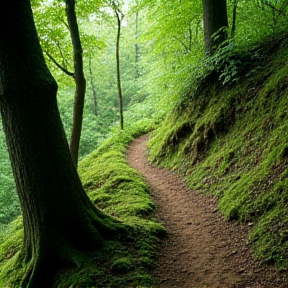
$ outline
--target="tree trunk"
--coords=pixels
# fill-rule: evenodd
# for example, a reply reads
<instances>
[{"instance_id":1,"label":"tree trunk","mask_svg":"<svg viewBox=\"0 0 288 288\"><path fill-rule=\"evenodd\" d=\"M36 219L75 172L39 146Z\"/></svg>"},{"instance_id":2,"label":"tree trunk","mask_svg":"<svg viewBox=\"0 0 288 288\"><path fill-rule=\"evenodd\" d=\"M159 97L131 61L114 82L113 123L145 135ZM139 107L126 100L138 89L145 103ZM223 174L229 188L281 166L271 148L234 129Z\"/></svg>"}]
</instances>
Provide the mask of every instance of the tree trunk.
<instances>
[{"instance_id":1,"label":"tree trunk","mask_svg":"<svg viewBox=\"0 0 288 288\"><path fill-rule=\"evenodd\" d=\"M203 6L203 16L204 34L205 52L208 56L213 54L222 42L227 39L227 33L226 29L228 26L227 11L227 7L226 0L217 0L219 1L211 0L202 0Z\"/></svg>"},{"instance_id":2,"label":"tree trunk","mask_svg":"<svg viewBox=\"0 0 288 288\"><path fill-rule=\"evenodd\" d=\"M75 10L75 0L66 0L66 13L72 42L73 50L73 56L76 88L75 93L73 112L73 122L70 141L70 151L74 165L77 167L78 161L78 154L80 143L81 134L82 128L83 115L85 94L86 88L86 81L84 76L83 67L83 60L82 56L83 50L82 51L80 36L77 21Z\"/></svg>"},{"instance_id":3,"label":"tree trunk","mask_svg":"<svg viewBox=\"0 0 288 288\"><path fill-rule=\"evenodd\" d=\"M140 12L136 11L135 18L135 79L138 79L140 75L139 68L139 62L140 58L139 45L138 41L139 35L139 13Z\"/></svg>"},{"instance_id":4,"label":"tree trunk","mask_svg":"<svg viewBox=\"0 0 288 288\"><path fill-rule=\"evenodd\" d=\"M92 89L93 98L93 102L94 106L93 104L94 109L93 109L95 117L96 116L98 116L98 104L96 88L94 82L93 78L92 63L91 56L90 54L89 63L90 80L91 89Z\"/></svg>"},{"instance_id":5,"label":"tree trunk","mask_svg":"<svg viewBox=\"0 0 288 288\"><path fill-rule=\"evenodd\" d=\"M120 11L116 9L118 8L116 6L114 3L114 9L117 19L117 31L116 50L116 56L117 76L117 83L119 102L120 122L120 127L122 131L124 128L123 108L123 100L121 83L120 66L120 44L121 28L122 16Z\"/></svg>"},{"instance_id":6,"label":"tree trunk","mask_svg":"<svg viewBox=\"0 0 288 288\"><path fill-rule=\"evenodd\" d=\"M98 211L90 201L83 189L76 170L71 158L68 145L58 110L56 97L57 85L46 66L36 32L29 0L11 0L1 5L0 14L0 107L11 163L23 214L24 234L24 243L19 259L23 265L26 272L22 279L22 287L51 287L54 275L59 268L70 263L80 265L84 264L82 251L99 247L104 239L115 233L120 224Z\"/></svg>"}]
</instances>

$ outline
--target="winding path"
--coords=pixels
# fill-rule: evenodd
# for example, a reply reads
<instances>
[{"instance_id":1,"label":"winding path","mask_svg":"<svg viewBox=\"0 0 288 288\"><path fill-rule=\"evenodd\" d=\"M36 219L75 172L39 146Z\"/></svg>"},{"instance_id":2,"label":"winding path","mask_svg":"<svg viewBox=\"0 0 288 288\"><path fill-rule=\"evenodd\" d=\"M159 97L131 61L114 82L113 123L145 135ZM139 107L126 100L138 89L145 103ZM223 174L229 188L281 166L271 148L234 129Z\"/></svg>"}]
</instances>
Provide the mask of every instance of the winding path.
<instances>
[{"instance_id":1,"label":"winding path","mask_svg":"<svg viewBox=\"0 0 288 288\"><path fill-rule=\"evenodd\" d=\"M158 281L158 288L202 288L206 287L213 288L267 288L288 288L288 282L285 282L284 276L276 272L272 267L268 267L253 258L248 243L248 227L227 221L218 213L216 200L211 196L202 195L187 189L178 176L167 170L152 166L147 159L147 148L148 134L137 139L128 147L127 158L130 165L142 173L145 177L153 198L157 205L156 215L166 228L169 236L162 240L159 247L160 253L156 269L152 272Z\"/></svg>"}]
</instances>

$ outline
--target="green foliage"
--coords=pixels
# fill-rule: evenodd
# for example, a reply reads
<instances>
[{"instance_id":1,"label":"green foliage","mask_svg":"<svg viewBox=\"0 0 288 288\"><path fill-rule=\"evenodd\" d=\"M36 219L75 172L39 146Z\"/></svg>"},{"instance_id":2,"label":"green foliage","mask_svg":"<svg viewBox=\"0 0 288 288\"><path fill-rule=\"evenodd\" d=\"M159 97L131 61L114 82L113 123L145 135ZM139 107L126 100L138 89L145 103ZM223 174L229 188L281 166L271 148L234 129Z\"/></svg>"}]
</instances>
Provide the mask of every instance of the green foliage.
<instances>
[{"instance_id":1,"label":"green foliage","mask_svg":"<svg viewBox=\"0 0 288 288\"><path fill-rule=\"evenodd\" d=\"M83 51L84 71L87 81L86 98L83 119L83 127L79 155L82 157L92 152L105 139L111 135L110 131L112 126L117 122L119 118L118 114L119 106L117 93L116 72L115 44L116 38L116 19L111 15L108 3L105 1L99 1L96 3L92 1L78 1L76 7L76 11L81 37ZM33 7L34 15L41 45L45 55L47 56L47 52L64 68L70 72L73 72L72 48L65 12L65 5L64 1L52 1L48 3L44 1L35 1ZM58 83L59 88L58 97L58 102L64 127L69 140L72 123L72 112L73 108L75 87L72 77L67 75L54 64L48 56L47 63ZM124 26L121 33L128 39L123 41L123 47L121 47L121 63L123 74L122 78L124 101L124 109L128 106L130 100L137 92L137 86L134 82L135 78L134 66L131 55L134 48L130 41L134 40L131 26ZM95 107L94 94L96 94L97 100L97 107ZM95 108L97 111L97 117L95 114Z\"/></svg>"},{"instance_id":2,"label":"green foliage","mask_svg":"<svg viewBox=\"0 0 288 288\"><path fill-rule=\"evenodd\" d=\"M204 51L202 37L202 29L201 24L202 14L201 3L198 1L182 1L176 4L175 1L145 1L139 1L139 7L148 7L140 11L141 21L141 34L139 41L142 52L140 64L143 68L142 83L141 88L144 95L153 95L154 98L158 98L161 105L162 109L169 110L173 105L184 87L190 86L191 76L195 65L199 63L204 57ZM145 20L150 25L142 25L144 16Z\"/></svg>"},{"instance_id":3,"label":"green foliage","mask_svg":"<svg viewBox=\"0 0 288 288\"><path fill-rule=\"evenodd\" d=\"M246 71L252 70L261 65L261 68L247 77L245 73L239 73L239 83L228 86L219 85L218 77L211 78L211 74L204 74L201 84L205 83L208 88L199 90L199 85L188 91L190 103L176 107L155 133L150 143L151 153L151 158L161 165L176 169L183 175L191 188L202 192L216 195L219 199L219 209L228 218L232 220L239 220L250 224L252 228L251 239L257 255L271 263L275 263L279 269L287 269L287 209L288 197L287 182L287 128L288 85L287 81L288 69L286 64L288 59L287 49L288 45L287 36L279 35L244 53L244 59L249 59L244 65Z\"/></svg>"},{"instance_id":4,"label":"green foliage","mask_svg":"<svg viewBox=\"0 0 288 288\"><path fill-rule=\"evenodd\" d=\"M18 198L16 192L14 180L11 167L4 135L2 129L2 125L0 125L0 157L1 161L0 170L0 208L1 206L0 213L0 231L5 230L5 226L14 219L20 214L20 207Z\"/></svg>"},{"instance_id":5,"label":"green foliage","mask_svg":"<svg viewBox=\"0 0 288 288\"><path fill-rule=\"evenodd\" d=\"M242 46L248 47L268 36L272 34L281 32L285 32L287 25L287 17L286 17L288 6L286 0L272 1L256 0L250 1L242 0L238 0L237 11L237 18L235 39L238 44ZM232 18L232 13L233 5L229 3L231 5L228 5L230 18Z\"/></svg>"}]
</instances>

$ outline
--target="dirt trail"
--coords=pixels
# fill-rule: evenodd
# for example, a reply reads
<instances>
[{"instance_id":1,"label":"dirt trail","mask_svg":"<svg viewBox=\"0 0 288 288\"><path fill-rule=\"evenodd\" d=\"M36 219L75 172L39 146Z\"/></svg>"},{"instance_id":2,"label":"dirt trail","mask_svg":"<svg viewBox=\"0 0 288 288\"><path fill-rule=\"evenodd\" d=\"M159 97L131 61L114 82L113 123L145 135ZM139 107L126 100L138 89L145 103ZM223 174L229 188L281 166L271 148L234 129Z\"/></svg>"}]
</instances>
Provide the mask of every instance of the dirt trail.
<instances>
[{"instance_id":1,"label":"dirt trail","mask_svg":"<svg viewBox=\"0 0 288 288\"><path fill-rule=\"evenodd\" d=\"M150 187L152 196L157 205L156 215L166 228L169 236L160 242L160 254L156 268L153 273L159 283L157 287L197 288L228 288L232 287L241 288L288 287L288 282L284 281L284 276L276 272L272 267L268 267L253 259L251 252L248 246L248 227L224 220L218 212L216 200L212 197L198 194L186 188L179 177L167 170L152 166L147 160L147 146L148 136L144 135L133 142L128 149L127 158L130 165L142 173Z\"/></svg>"}]
</instances>

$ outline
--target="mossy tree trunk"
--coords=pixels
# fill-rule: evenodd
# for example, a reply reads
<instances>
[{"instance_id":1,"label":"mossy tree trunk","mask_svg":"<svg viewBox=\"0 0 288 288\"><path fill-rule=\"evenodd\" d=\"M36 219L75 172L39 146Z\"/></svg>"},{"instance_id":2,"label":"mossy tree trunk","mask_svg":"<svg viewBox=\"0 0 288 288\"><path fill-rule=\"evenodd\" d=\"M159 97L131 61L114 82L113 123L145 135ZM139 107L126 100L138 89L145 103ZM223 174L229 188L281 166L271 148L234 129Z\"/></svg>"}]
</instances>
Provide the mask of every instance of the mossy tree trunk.
<instances>
[{"instance_id":1,"label":"mossy tree trunk","mask_svg":"<svg viewBox=\"0 0 288 288\"><path fill-rule=\"evenodd\" d=\"M71 159L68 145L60 118L56 99L57 85L46 66L36 32L29 0L11 0L1 5L0 14L0 108L12 167L23 214L24 232L24 241L22 250L19 258L27 268L22 280L22 287L51 287L55 272L61 266L73 263L77 265L83 264L83 251L89 249L97 249L104 239L115 233L120 224L98 211L90 201L82 187L75 167Z\"/></svg>"},{"instance_id":2,"label":"mossy tree trunk","mask_svg":"<svg viewBox=\"0 0 288 288\"><path fill-rule=\"evenodd\" d=\"M227 39L227 33L226 28L228 27L227 10L227 5L226 0L202 0L203 6L203 16L204 34L205 52L207 55L211 55L215 52L219 45Z\"/></svg>"},{"instance_id":3,"label":"mossy tree trunk","mask_svg":"<svg viewBox=\"0 0 288 288\"><path fill-rule=\"evenodd\" d=\"M83 116L84 105L86 86L86 80L84 75L83 66L83 56L82 58L83 51L82 49L79 31L75 9L75 0L65 0L66 4L66 13L70 32L73 49L74 72L75 72L74 76L76 87L74 100L73 113L73 122L70 141L70 151L74 165L77 167L78 161L78 155L82 128Z\"/></svg>"}]
</instances>

